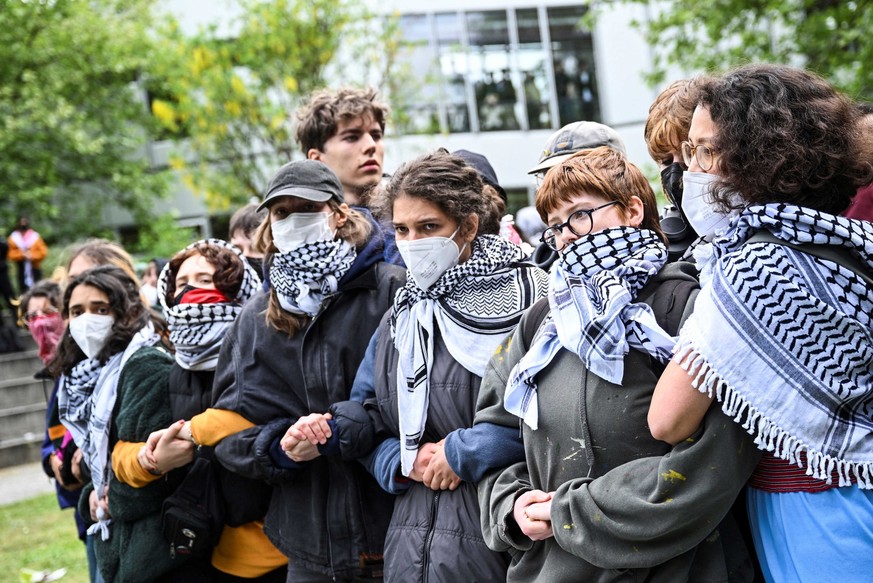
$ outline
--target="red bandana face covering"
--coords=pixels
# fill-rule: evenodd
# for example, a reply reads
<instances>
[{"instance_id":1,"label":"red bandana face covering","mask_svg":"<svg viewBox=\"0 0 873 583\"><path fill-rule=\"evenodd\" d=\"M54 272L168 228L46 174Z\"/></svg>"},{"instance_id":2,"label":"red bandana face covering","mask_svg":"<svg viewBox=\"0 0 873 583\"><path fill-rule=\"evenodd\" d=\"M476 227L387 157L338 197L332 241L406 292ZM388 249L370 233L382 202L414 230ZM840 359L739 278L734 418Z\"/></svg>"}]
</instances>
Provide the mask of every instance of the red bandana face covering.
<instances>
[{"instance_id":1,"label":"red bandana face covering","mask_svg":"<svg viewBox=\"0 0 873 583\"><path fill-rule=\"evenodd\" d=\"M216 289L210 289L196 288L187 284L175 297L174 305L185 304L202 304L225 303L231 302L223 293Z\"/></svg>"}]
</instances>

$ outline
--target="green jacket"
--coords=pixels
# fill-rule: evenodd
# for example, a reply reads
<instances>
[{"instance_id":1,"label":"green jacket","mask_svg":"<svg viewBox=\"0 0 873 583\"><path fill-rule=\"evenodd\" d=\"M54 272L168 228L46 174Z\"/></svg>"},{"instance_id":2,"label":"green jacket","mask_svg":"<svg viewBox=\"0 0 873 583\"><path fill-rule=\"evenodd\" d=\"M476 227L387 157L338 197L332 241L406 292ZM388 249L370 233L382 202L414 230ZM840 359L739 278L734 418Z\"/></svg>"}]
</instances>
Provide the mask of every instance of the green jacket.
<instances>
[{"instance_id":1,"label":"green jacket","mask_svg":"<svg viewBox=\"0 0 873 583\"><path fill-rule=\"evenodd\" d=\"M507 581L590 582L635 581L747 581L753 578L751 561L731 518L722 522L761 455L749 435L714 407L709 411L699 432L674 448L653 439L645 421L657 378L651 369L648 356L633 350L626 355L623 385L614 385L588 372L579 357L563 349L538 377L539 430L533 431L503 407L503 396L509 373L529 348L524 339L533 337L529 312L489 365L481 385L475 422L521 427L527 460L489 474L479 485L483 534L490 548L512 554ZM554 537L535 543L522 534L512 516L515 498L531 488L555 492L550 510Z\"/></svg>"}]
</instances>

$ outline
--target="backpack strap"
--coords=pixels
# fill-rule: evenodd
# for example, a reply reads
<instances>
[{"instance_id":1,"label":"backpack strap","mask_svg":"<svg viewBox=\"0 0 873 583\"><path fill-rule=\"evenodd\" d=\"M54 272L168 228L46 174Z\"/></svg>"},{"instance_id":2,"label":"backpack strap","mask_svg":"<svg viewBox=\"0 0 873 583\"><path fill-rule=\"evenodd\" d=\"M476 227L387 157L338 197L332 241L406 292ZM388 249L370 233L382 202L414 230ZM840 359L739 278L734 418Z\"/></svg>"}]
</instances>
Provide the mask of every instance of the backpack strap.
<instances>
[{"instance_id":1,"label":"backpack strap","mask_svg":"<svg viewBox=\"0 0 873 583\"><path fill-rule=\"evenodd\" d=\"M550 306L548 298L540 298L529 310L523 331L523 339L525 343L525 348L529 350L534 337L540 326L549 312Z\"/></svg>"},{"instance_id":2,"label":"backpack strap","mask_svg":"<svg viewBox=\"0 0 873 583\"><path fill-rule=\"evenodd\" d=\"M744 244L763 242L777 244L795 249L802 252L840 265L853 272L865 282L868 287L873 288L873 278L869 269L853 256L849 254L848 249L837 246L817 244L797 244L788 242L778 238L765 228L753 234Z\"/></svg>"}]
</instances>

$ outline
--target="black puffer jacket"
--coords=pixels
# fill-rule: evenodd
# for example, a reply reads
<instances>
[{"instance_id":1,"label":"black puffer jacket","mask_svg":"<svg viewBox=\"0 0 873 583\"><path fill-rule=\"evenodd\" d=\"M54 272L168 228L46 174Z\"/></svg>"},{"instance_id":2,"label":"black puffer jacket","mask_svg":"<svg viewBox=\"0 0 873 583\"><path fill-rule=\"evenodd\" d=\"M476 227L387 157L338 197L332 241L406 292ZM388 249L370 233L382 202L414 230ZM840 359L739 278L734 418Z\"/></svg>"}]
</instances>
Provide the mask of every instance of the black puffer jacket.
<instances>
[{"instance_id":1,"label":"black puffer jacket","mask_svg":"<svg viewBox=\"0 0 873 583\"><path fill-rule=\"evenodd\" d=\"M463 481L456 490L433 491L419 482L413 482L404 495L397 496L385 546L385 579L389 582L485 582L505 580L509 556L488 550L481 532L476 484ZM438 442L454 430L472 426L481 378L467 370L452 357L439 335L434 340L434 357L430 377L427 419L421 443ZM395 437L399 436L399 426L396 379L399 354L393 345L387 315L380 328L376 357L375 389L381 428Z\"/></svg>"},{"instance_id":2,"label":"black puffer jacket","mask_svg":"<svg viewBox=\"0 0 873 583\"><path fill-rule=\"evenodd\" d=\"M393 500L358 463L331 456L321 456L293 470L282 470L271 461L269 447L300 417L313 412L326 412L332 403L346 400L369 340L405 278L403 269L379 262L342 286L323 311L292 337L267 326L264 317L268 297L265 293L248 302L222 345L214 387L216 408L232 410L253 422L256 426L224 439L215 449L221 464L243 475L267 480L276 485L265 521L265 532L277 548L299 565L344 580L357 574L363 554L381 555Z\"/></svg>"}]
</instances>

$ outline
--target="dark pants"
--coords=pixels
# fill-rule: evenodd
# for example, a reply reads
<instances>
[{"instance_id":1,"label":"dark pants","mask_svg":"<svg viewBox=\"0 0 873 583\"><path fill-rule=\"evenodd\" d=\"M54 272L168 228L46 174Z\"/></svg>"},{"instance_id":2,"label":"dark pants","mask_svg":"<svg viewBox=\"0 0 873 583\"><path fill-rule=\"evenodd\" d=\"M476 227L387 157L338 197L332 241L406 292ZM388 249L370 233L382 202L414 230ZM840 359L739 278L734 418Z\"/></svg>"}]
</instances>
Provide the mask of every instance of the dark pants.
<instances>
[{"instance_id":1,"label":"dark pants","mask_svg":"<svg viewBox=\"0 0 873 583\"><path fill-rule=\"evenodd\" d=\"M286 579L287 567L283 566L256 578L243 578L228 574L213 568L213 583L285 583Z\"/></svg>"}]
</instances>

